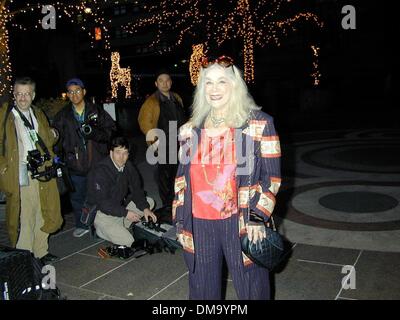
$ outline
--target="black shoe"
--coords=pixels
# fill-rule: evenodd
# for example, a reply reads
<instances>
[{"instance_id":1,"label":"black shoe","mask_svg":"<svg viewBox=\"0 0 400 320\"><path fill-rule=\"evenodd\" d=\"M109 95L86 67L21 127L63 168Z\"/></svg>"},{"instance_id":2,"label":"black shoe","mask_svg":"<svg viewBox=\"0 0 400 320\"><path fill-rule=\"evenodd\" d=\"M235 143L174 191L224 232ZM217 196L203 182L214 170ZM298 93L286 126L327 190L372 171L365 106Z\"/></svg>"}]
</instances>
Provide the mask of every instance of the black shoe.
<instances>
[{"instance_id":1,"label":"black shoe","mask_svg":"<svg viewBox=\"0 0 400 320\"><path fill-rule=\"evenodd\" d=\"M50 253L47 254L40 259L41 261L44 265L49 264L53 262L55 262L59 260L59 257L56 256Z\"/></svg>"},{"instance_id":2,"label":"black shoe","mask_svg":"<svg viewBox=\"0 0 400 320\"><path fill-rule=\"evenodd\" d=\"M110 246L106 248L107 252L109 255L110 256L114 256L118 255L118 245L113 245L111 246Z\"/></svg>"},{"instance_id":3,"label":"black shoe","mask_svg":"<svg viewBox=\"0 0 400 320\"><path fill-rule=\"evenodd\" d=\"M133 255L134 251L131 247L123 246L118 246L117 250L117 254L120 259L127 259L131 257Z\"/></svg>"}]
</instances>

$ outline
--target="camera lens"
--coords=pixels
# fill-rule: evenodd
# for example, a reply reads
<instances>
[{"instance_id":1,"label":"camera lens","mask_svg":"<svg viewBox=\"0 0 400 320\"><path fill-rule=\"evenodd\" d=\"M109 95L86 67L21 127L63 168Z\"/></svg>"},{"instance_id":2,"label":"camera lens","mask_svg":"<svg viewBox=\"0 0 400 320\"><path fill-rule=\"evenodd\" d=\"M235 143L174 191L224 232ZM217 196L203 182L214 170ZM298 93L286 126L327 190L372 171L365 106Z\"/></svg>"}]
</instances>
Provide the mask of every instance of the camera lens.
<instances>
[{"instance_id":1,"label":"camera lens","mask_svg":"<svg viewBox=\"0 0 400 320\"><path fill-rule=\"evenodd\" d=\"M92 129L90 125L85 125L82 127L82 131L85 135L89 135L92 131Z\"/></svg>"}]
</instances>

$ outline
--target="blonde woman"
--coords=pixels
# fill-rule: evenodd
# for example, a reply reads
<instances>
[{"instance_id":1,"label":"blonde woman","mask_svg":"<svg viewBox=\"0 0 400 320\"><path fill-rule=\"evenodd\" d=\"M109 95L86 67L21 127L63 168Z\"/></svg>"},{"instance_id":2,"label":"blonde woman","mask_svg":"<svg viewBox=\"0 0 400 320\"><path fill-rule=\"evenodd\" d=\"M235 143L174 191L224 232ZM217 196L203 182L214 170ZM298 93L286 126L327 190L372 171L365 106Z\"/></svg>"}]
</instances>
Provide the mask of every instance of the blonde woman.
<instances>
[{"instance_id":1,"label":"blonde woman","mask_svg":"<svg viewBox=\"0 0 400 320\"><path fill-rule=\"evenodd\" d=\"M180 162L175 183L175 199L173 205L173 216L177 229L177 236L184 249L184 258L189 270L189 299L221 299L222 268L223 258L226 262L237 294L239 299L270 299L269 276L267 269L254 264L241 252L240 237L247 233L250 239L256 240L266 235L259 226L246 226L248 208L268 222L274 208L276 194L280 186L280 150L279 139L275 131L272 117L261 111L249 93L240 71L226 55L215 59L207 58L203 59L194 99L192 116L189 122L181 127L179 138L181 143L180 154Z\"/></svg>"}]
</instances>

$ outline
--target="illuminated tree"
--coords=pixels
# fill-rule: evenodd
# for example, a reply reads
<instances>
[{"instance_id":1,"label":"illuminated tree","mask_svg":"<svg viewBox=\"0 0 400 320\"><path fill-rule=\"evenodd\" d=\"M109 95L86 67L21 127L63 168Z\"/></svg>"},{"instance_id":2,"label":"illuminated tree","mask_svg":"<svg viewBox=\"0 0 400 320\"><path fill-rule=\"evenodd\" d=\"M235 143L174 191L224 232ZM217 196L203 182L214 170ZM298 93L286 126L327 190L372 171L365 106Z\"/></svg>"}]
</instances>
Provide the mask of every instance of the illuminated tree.
<instances>
[{"instance_id":1,"label":"illuminated tree","mask_svg":"<svg viewBox=\"0 0 400 320\"><path fill-rule=\"evenodd\" d=\"M48 3L39 4L21 3L23 1L14 2L11 0L0 0L0 92L0 96L5 96L10 93L12 76L12 67L10 61L9 38L9 27L16 28L23 30L28 30L28 28L33 28L37 29L42 28L42 18L46 16L42 11L43 6L47 6ZM100 27L103 32L102 36L104 40L104 49L110 50L108 30L105 20L101 15L101 8L98 6L100 1L94 0L85 1L83 0L58 2L52 5L56 12L56 19L63 17L67 19L72 23L77 23L81 29L88 33L92 48L94 48L95 37L93 30L89 30L87 26L93 24ZM17 16L31 15L34 14L38 17L33 26L22 25L15 22ZM99 56L98 58L105 60L105 56Z\"/></svg>"},{"instance_id":2,"label":"illuminated tree","mask_svg":"<svg viewBox=\"0 0 400 320\"><path fill-rule=\"evenodd\" d=\"M244 68L244 76L246 81L250 82L254 82L254 48L256 45L262 47L268 44L273 43L280 46L280 37L287 36L288 31L296 31L296 24L302 21L311 21L321 28L322 24L316 15L308 12L304 13L299 13L291 17L282 20L276 17L281 9L283 3L290 2L287 0L275 0L271 1L265 0L254 1L250 0L237 0L235 8L229 15L225 24L216 31L215 36L219 45L229 38L241 38L243 42Z\"/></svg>"},{"instance_id":3,"label":"illuminated tree","mask_svg":"<svg viewBox=\"0 0 400 320\"><path fill-rule=\"evenodd\" d=\"M125 27L129 32L135 33L147 26L156 26L157 32L151 46L156 46L173 34L177 35L175 42L168 46L158 48L162 52L170 51L177 45L182 44L184 37L191 38L193 43L204 43L206 52L214 42L219 46L229 39L241 39L243 43L244 71L244 76L247 82L252 82L254 78L254 49L256 45L262 47L268 44L280 45L280 38L287 35L289 31L295 31L298 24L303 21L309 21L322 28L321 23L316 15L308 12L304 13L298 13L294 16L283 19L277 18L281 13L283 5L291 0L174 0L161 0L158 5L154 5L146 8L148 15L143 18L129 24Z\"/></svg>"},{"instance_id":4,"label":"illuminated tree","mask_svg":"<svg viewBox=\"0 0 400 320\"><path fill-rule=\"evenodd\" d=\"M202 58L205 54L203 50L204 50L204 45L202 44L198 44L196 45L192 45L192 51L193 51L190 59L189 68L190 75L192 84L195 86L197 85L201 64L201 60Z\"/></svg>"}]
</instances>

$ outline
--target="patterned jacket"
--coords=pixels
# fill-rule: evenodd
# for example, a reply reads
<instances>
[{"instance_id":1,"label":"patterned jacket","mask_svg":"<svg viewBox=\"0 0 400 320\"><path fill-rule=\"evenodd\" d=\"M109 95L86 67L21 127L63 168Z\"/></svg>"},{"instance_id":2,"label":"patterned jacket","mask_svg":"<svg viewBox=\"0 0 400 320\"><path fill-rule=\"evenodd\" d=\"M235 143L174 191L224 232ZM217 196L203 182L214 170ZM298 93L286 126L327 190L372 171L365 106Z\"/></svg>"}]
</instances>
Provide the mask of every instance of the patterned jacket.
<instances>
[{"instance_id":1,"label":"patterned jacket","mask_svg":"<svg viewBox=\"0 0 400 320\"><path fill-rule=\"evenodd\" d=\"M272 117L261 111L253 111L250 116L248 122L240 128L235 130L236 156L237 161L236 176L236 185L238 189L238 200L239 214L238 237L243 236L246 232L245 224L247 220L249 207L258 215L264 218L264 221L268 221L274 209L276 195L281 185L280 158L281 154L279 138L275 130ZM190 156L195 154L196 147L199 143L201 128L193 128L190 122L180 128L179 136L180 144L179 159L180 161L175 182L175 198L173 204L173 219L176 226L178 239L187 253L185 258L191 272L193 272L195 265L195 240L193 236L191 184L190 179ZM243 254L243 264L249 271L253 263Z\"/></svg>"}]
</instances>

